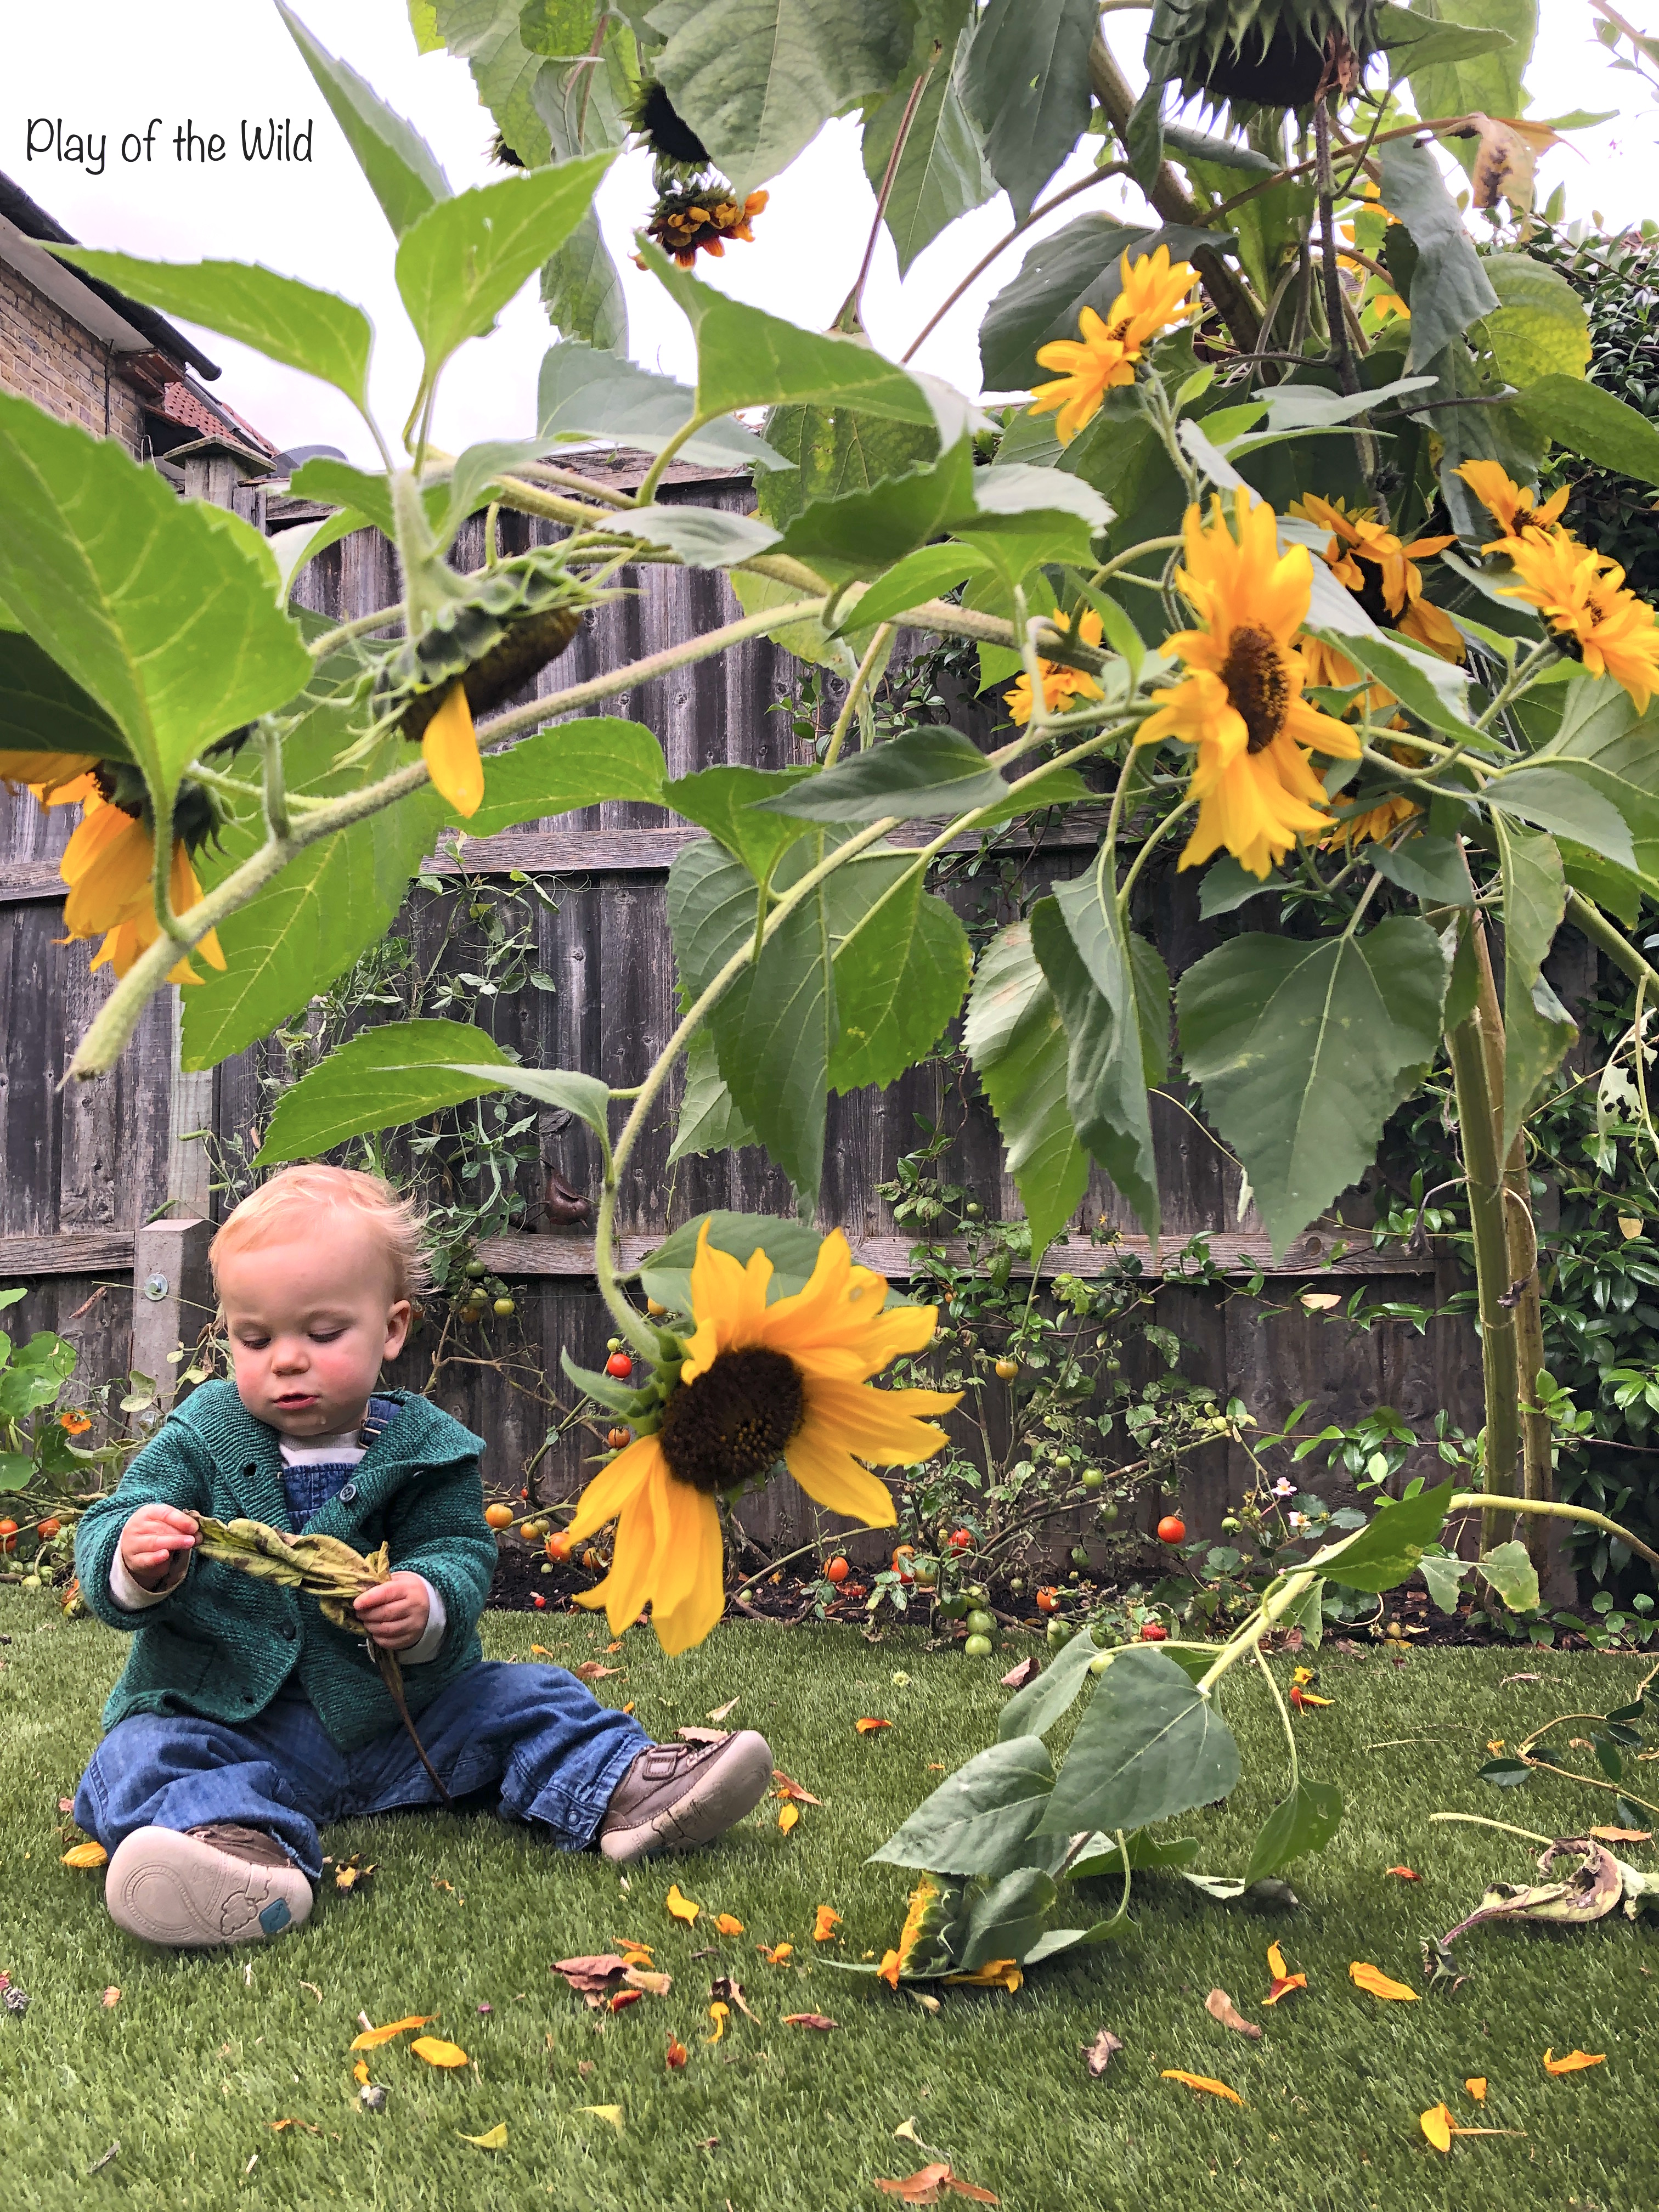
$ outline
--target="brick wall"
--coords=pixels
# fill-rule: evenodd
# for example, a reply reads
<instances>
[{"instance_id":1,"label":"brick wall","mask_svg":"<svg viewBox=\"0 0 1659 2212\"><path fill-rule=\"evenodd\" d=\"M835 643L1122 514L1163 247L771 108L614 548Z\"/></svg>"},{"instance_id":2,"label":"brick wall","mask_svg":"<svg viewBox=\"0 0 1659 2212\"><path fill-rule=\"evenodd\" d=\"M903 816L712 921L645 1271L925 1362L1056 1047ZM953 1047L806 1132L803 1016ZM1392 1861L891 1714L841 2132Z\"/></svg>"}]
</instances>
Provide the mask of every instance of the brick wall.
<instances>
[{"instance_id":1,"label":"brick wall","mask_svg":"<svg viewBox=\"0 0 1659 2212\"><path fill-rule=\"evenodd\" d=\"M73 421L100 436L106 430L136 453L143 432L138 395L113 367L107 373L107 421L106 410L106 359L102 344L8 264L0 262L0 388L23 395L62 418Z\"/></svg>"}]
</instances>

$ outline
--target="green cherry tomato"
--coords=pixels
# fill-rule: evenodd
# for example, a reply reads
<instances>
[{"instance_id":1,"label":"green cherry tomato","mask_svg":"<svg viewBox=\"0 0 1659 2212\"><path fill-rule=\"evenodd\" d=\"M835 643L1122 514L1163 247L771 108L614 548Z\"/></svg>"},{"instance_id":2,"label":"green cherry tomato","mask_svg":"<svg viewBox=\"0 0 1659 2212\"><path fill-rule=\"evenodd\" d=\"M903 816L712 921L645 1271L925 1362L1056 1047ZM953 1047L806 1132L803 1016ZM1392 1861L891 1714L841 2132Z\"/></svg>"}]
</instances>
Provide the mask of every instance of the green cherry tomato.
<instances>
[{"instance_id":1,"label":"green cherry tomato","mask_svg":"<svg viewBox=\"0 0 1659 2212\"><path fill-rule=\"evenodd\" d=\"M1103 1488L1105 1477L1100 1469L1090 1468L1085 1469L1080 1478L1080 1486L1086 1492L1097 1492Z\"/></svg>"},{"instance_id":2,"label":"green cherry tomato","mask_svg":"<svg viewBox=\"0 0 1659 2212\"><path fill-rule=\"evenodd\" d=\"M970 1636L988 1637L994 1633L996 1624L993 1614L982 1609L975 1609L967 1615L966 1625Z\"/></svg>"},{"instance_id":3,"label":"green cherry tomato","mask_svg":"<svg viewBox=\"0 0 1659 2212\"><path fill-rule=\"evenodd\" d=\"M981 1659L991 1656L993 1646L989 1636L982 1633L974 1633L968 1638L963 1646L964 1656L973 1659Z\"/></svg>"}]
</instances>

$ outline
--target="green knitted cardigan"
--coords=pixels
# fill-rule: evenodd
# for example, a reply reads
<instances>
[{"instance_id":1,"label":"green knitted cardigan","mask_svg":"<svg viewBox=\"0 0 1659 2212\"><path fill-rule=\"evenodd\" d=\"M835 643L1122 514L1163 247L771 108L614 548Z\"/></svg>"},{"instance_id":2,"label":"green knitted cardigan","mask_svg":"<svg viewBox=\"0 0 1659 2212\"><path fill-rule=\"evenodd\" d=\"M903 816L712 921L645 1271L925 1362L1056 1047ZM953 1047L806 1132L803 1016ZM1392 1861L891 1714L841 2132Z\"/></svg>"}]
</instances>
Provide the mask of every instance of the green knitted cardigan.
<instances>
[{"instance_id":1,"label":"green knitted cardigan","mask_svg":"<svg viewBox=\"0 0 1659 2212\"><path fill-rule=\"evenodd\" d=\"M193 1558L180 1585L155 1606L132 1613L117 1607L109 1591L110 1571L125 1522L139 1506L154 1501L226 1520L247 1516L285 1529L289 1525L277 1432L246 1412L231 1381L205 1382L176 1409L130 1464L115 1492L88 1509L76 1529L76 1563L86 1602L103 1621L133 1636L133 1649L102 1714L106 1729L135 1713L185 1712L235 1725L259 1715L291 1680L311 1701L334 1743L348 1751L402 1726L363 1640L328 1624L314 1599L221 1563ZM306 1525L368 1553L387 1541L392 1568L422 1574L441 1595L447 1620L437 1656L404 1672L408 1705L416 1715L442 1688L483 1658L477 1626L495 1566L496 1542L483 1517L480 1439L418 1395L391 1392L402 1408L342 1488Z\"/></svg>"}]
</instances>

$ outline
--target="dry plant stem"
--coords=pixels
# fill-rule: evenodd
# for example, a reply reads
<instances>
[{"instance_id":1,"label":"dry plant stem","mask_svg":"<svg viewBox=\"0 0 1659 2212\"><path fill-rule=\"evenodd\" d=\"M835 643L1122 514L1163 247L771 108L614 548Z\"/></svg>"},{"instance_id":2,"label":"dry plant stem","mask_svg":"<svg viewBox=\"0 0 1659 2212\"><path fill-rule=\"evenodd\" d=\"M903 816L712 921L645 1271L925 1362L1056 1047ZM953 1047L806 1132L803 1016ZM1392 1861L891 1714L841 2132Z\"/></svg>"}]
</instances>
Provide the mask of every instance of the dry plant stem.
<instances>
[{"instance_id":1,"label":"dry plant stem","mask_svg":"<svg viewBox=\"0 0 1659 2212\"><path fill-rule=\"evenodd\" d=\"M856 332L861 328L860 313L862 298L896 173L924 92L940 57L943 46L935 40L927 61L913 84L884 169L865 250L851 292L831 326L836 330Z\"/></svg>"},{"instance_id":2,"label":"dry plant stem","mask_svg":"<svg viewBox=\"0 0 1659 2212\"><path fill-rule=\"evenodd\" d=\"M395 1653L369 1639L369 1648L386 1689L393 1699L404 1728L423 1767L446 1805L454 1802L442 1778L433 1766L418 1735L406 1702L401 1667Z\"/></svg>"}]
</instances>

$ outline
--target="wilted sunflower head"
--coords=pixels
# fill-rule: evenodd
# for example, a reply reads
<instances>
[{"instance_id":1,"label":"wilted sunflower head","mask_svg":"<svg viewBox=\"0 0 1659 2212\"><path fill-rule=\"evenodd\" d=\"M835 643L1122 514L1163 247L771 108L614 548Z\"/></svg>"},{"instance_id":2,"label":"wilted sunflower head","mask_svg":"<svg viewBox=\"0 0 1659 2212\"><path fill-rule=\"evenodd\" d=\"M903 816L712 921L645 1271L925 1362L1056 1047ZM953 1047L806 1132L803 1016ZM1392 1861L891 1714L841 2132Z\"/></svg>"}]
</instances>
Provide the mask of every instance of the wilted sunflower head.
<instances>
[{"instance_id":1,"label":"wilted sunflower head","mask_svg":"<svg viewBox=\"0 0 1659 2212\"><path fill-rule=\"evenodd\" d=\"M653 76L642 77L635 99L627 113L631 129L664 167L690 172L710 167L712 159L695 130L678 114L665 87Z\"/></svg>"},{"instance_id":2,"label":"wilted sunflower head","mask_svg":"<svg viewBox=\"0 0 1659 2212\"><path fill-rule=\"evenodd\" d=\"M693 266L699 250L721 258L727 240L753 242L751 222L767 205L769 195L764 190L750 193L740 203L724 182L661 195L647 228L649 235L684 269Z\"/></svg>"},{"instance_id":3,"label":"wilted sunflower head","mask_svg":"<svg viewBox=\"0 0 1659 2212\"><path fill-rule=\"evenodd\" d=\"M528 166L498 129L492 136L488 150L488 158L494 165L514 169L524 169Z\"/></svg>"},{"instance_id":4,"label":"wilted sunflower head","mask_svg":"<svg viewBox=\"0 0 1659 2212\"><path fill-rule=\"evenodd\" d=\"M1328 93L1354 88L1377 44L1376 0L1157 0L1146 39L1146 62L1151 83L1178 82L1182 100L1203 96L1212 109L1228 108L1233 123L1243 124L1260 113L1308 111L1324 84Z\"/></svg>"}]
</instances>

